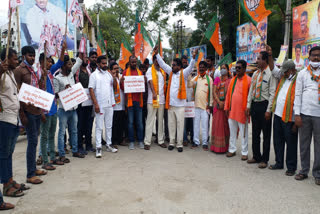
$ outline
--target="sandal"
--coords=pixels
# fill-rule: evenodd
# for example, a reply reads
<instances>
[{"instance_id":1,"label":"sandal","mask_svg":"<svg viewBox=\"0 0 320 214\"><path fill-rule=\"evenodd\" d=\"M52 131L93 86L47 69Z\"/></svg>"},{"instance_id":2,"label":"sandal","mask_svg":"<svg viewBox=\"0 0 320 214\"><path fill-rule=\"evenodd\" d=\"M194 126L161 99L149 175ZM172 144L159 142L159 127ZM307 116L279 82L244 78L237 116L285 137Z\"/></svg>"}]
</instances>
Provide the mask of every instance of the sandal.
<instances>
[{"instance_id":1,"label":"sandal","mask_svg":"<svg viewBox=\"0 0 320 214\"><path fill-rule=\"evenodd\" d=\"M39 156L36 162L37 165L42 165L43 162L42 157L43 156Z\"/></svg>"},{"instance_id":2,"label":"sandal","mask_svg":"<svg viewBox=\"0 0 320 214\"><path fill-rule=\"evenodd\" d=\"M16 185L20 185L20 188L18 188L22 191L28 190L31 188L23 183L20 184L13 180L12 184L13 184L16 189Z\"/></svg>"},{"instance_id":3,"label":"sandal","mask_svg":"<svg viewBox=\"0 0 320 214\"><path fill-rule=\"evenodd\" d=\"M30 178L27 178L27 183L36 184L41 184L43 181L39 178L36 176L34 176Z\"/></svg>"},{"instance_id":4,"label":"sandal","mask_svg":"<svg viewBox=\"0 0 320 214\"><path fill-rule=\"evenodd\" d=\"M70 160L69 159L64 157L60 157L59 160L60 161L64 163L70 163Z\"/></svg>"},{"instance_id":5,"label":"sandal","mask_svg":"<svg viewBox=\"0 0 320 214\"><path fill-rule=\"evenodd\" d=\"M283 169L283 167L281 167L276 164L272 165L270 165L269 168L270 170L274 170Z\"/></svg>"},{"instance_id":6,"label":"sandal","mask_svg":"<svg viewBox=\"0 0 320 214\"><path fill-rule=\"evenodd\" d=\"M48 173L44 170L39 170L38 168L35 172L36 176L42 176L47 174Z\"/></svg>"},{"instance_id":7,"label":"sandal","mask_svg":"<svg viewBox=\"0 0 320 214\"><path fill-rule=\"evenodd\" d=\"M301 181L308 178L308 175L303 174L299 173L295 176L295 178L296 180Z\"/></svg>"},{"instance_id":8,"label":"sandal","mask_svg":"<svg viewBox=\"0 0 320 214\"><path fill-rule=\"evenodd\" d=\"M1 211L5 210L9 210L14 208L15 206L12 204L3 202L0 206L0 210L3 210Z\"/></svg>"},{"instance_id":9,"label":"sandal","mask_svg":"<svg viewBox=\"0 0 320 214\"><path fill-rule=\"evenodd\" d=\"M50 162L50 163L54 165L64 165L64 162L63 162L58 159L56 159Z\"/></svg>"},{"instance_id":10,"label":"sandal","mask_svg":"<svg viewBox=\"0 0 320 214\"><path fill-rule=\"evenodd\" d=\"M291 176L295 175L295 171L291 171L287 170L285 173L285 175L290 176Z\"/></svg>"},{"instance_id":11,"label":"sandal","mask_svg":"<svg viewBox=\"0 0 320 214\"><path fill-rule=\"evenodd\" d=\"M51 170L51 171L56 169L57 168L52 165L53 164L48 163L42 166L42 168L46 170Z\"/></svg>"},{"instance_id":12,"label":"sandal","mask_svg":"<svg viewBox=\"0 0 320 214\"><path fill-rule=\"evenodd\" d=\"M16 189L13 184L12 182L11 184L7 185L9 186L3 187L3 194L4 196L13 197L20 197L24 195L23 191L19 189ZM12 191L10 191L10 189L15 189Z\"/></svg>"}]
</instances>

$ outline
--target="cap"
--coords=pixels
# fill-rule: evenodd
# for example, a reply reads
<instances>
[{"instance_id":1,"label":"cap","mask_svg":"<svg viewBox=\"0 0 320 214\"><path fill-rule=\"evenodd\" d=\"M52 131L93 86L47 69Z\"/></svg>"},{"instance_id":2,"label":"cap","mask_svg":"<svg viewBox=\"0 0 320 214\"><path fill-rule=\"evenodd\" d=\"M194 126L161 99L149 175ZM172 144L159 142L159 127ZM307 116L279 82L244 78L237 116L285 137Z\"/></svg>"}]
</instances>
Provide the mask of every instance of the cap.
<instances>
[{"instance_id":1,"label":"cap","mask_svg":"<svg viewBox=\"0 0 320 214\"><path fill-rule=\"evenodd\" d=\"M295 62L294 64L293 60L286 60L282 65L280 71L281 73L285 73L286 72L290 69L295 69Z\"/></svg>"}]
</instances>

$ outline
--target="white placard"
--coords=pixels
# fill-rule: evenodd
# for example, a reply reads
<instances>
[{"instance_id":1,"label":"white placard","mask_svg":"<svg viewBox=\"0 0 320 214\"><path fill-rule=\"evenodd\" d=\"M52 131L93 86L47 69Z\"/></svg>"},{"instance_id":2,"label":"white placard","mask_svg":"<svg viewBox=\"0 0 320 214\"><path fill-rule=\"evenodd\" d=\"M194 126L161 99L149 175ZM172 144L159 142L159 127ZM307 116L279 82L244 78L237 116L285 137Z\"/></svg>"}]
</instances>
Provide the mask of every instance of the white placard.
<instances>
[{"instance_id":1,"label":"white placard","mask_svg":"<svg viewBox=\"0 0 320 214\"><path fill-rule=\"evenodd\" d=\"M90 94L89 89L86 88L84 89L86 94L88 98L88 100L87 100L81 104L83 105L81 106L92 106L93 104Z\"/></svg>"},{"instance_id":2,"label":"white placard","mask_svg":"<svg viewBox=\"0 0 320 214\"><path fill-rule=\"evenodd\" d=\"M54 95L42 90L27 84L23 83L18 95L19 101L26 103L30 103L37 107L38 107L45 110L50 111L54 99Z\"/></svg>"},{"instance_id":3,"label":"white placard","mask_svg":"<svg viewBox=\"0 0 320 214\"><path fill-rule=\"evenodd\" d=\"M138 93L145 92L145 81L144 76L125 76L124 85L124 93Z\"/></svg>"},{"instance_id":4,"label":"white placard","mask_svg":"<svg viewBox=\"0 0 320 214\"><path fill-rule=\"evenodd\" d=\"M65 111L67 111L72 108L82 103L87 100L88 100L88 97L84 89L81 84L82 83L78 83L65 90L58 93L59 94L59 98L62 104Z\"/></svg>"},{"instance_id":5,"label":"white placard","mask_svg":"<svg viewBox=\"0 0 320 214\"><path fill-rule=\"evenodd\" d=\"M194 118L195 116L195 108L193 100L192 102L186 102L185 107L185 118Z\"/></svg>"}]
</instances>

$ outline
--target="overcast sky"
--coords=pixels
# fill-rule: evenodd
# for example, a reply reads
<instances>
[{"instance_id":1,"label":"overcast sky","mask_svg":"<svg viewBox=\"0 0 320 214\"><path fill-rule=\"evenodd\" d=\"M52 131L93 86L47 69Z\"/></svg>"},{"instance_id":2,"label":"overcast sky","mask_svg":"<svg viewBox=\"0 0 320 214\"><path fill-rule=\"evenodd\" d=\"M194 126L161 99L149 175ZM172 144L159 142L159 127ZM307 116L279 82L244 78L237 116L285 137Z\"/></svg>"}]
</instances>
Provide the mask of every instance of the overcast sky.
<instances>
[{"instance_id":1,"label":"overcast sky","mask_svg":"<svg viewBox=\"0 0 320 214\"><path fill-rule=\"evenodd\" d=\"M175 22L180 19L182 19L184 20L184 24L187 28L191 28L193 30L197 29L197 21L193 18L195 17L191 16L182 15L180 16L171 16L169 20L169 24L171 25ZM0 9L0 26L8 22L8 4L9 0L1 0ZM84 2L87 8L88 8L94 5L96 3L101 1L99 0L84 0ZM169 48L169 45L168 38L165 37L165 35L163 35L163 47L165 48ZM26 1L33 1L31 0L23 0Z\"/></svg>"}]
</instances>

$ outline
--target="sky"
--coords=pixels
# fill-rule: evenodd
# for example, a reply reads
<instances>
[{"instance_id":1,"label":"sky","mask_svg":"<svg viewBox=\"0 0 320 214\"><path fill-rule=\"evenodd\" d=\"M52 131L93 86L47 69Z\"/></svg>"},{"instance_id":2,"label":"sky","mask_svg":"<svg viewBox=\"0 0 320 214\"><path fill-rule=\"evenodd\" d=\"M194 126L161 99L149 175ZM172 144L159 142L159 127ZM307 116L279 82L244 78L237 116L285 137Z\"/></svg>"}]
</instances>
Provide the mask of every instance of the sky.
<instances>
[{"instance_id":1,"label":"sky","mask_svg":"<svg viewBox=\"0 0 320 214\"><path fill-rule=\"evenodd\" d=\"M184 21L184 26L185 24L186 28L191 28L192 30L196 30L197 28L197 22L192 15L186 15L182 14L178 16L170 16L169 20L169 24L171 25L181 19ZM8 4L9 0L1 0L0 9L0 27L8 22ZM91 7L96 3L100 2L100 0L84 0L84 2L86 6L86 8L90 8ZM163 40L163 47L166 48L170 48L169 42L169 38L168 38L164 35L162 36ZM31 0L23 0L26 1L33 1Z\"/></svg>"}]
</instances>

